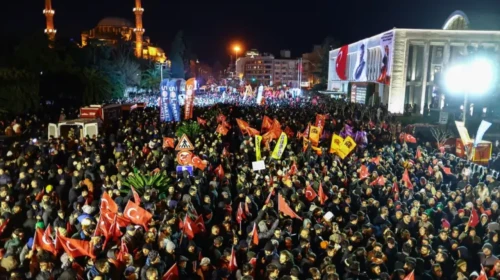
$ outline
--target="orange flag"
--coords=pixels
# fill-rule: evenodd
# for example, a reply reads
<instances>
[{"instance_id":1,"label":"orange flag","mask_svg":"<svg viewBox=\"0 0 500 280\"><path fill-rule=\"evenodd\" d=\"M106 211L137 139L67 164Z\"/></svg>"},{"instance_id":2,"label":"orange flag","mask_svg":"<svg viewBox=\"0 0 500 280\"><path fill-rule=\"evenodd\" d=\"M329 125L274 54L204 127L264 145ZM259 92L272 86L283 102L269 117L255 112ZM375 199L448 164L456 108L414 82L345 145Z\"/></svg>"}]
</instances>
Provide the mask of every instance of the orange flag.
<instances>
[{"instance_id":1,"label":"orange flag","mask_svg":"<svg viewBox=\"0 0 500 280\"><path fill-rule=\"evenodd\" d=\"M271 129L274 133L275 136L276 134L276 138L280 138L278 137L280 136L282 132L281 125L278 120L274 119L273 122Z\"/></svg>"},{"instance_id":2,"label":"orange flag","mask_svg":"<svg viewBox=\"0 0 500 280\"><path fill-rule=\"evenodd\" d=\"M257 130L253 128L249 127L247 127L246 132L251 136L260 135L260 132Z\"/></svg>"},{"instance_id":3,"label":"orange flag","mask_svg":"<svg viewBox=\"0 0 500 280\"><path fill-rule=\"evenodd\" d=\"M259 243L259 240L258 235L257 226L255 222L254 225L252 232L252 243L256 245L260 244Z\"/></svg>"},{"instance_id":4,"label":"orange flag","mask_svg":"<svg viewBox=\"0 0 500 280\"><path fill-rule=\"evenodd\" d=\"M218 123L222 123L222 122L226 121L226 116L222 115L224 114L219 114L217 117L217 121Z\"/></svg>"},{"instance_id":5,"label":"orange flag","mask_svg":"<svg viewBox=\"0 0 500 280\"><path fill-rule=\"evenodd\" d=\"M89 241L79 240L77 239L67 238L61 235L57 235L57 242L71 258L76 258L82 256L88 256L92 258L96 258L95 257L93 253L93 247L90 243Z\"/></svg>"},{"instance_id":6,"label":"orange flag","mask_svg":"<svg viewBox=\"0 0 500 280\"><path fill-rule=\"evenodd\" d=\"M228 128L225 126L221 124L220 123L216 129L216 132L225 136L225 134L226 136L228 132Z\"/></svg>"},{"instance_id":7,"label":"orange flag","mask_svg":"<svg viewBox=\"0 0 500 280\"><path fill-rule=\"evenodd\" d=\"M129 219L132 223L139 225L142 225L147 231L147 224L151 219L152 218L152 214L141 207L137 204L129 200L123 213L124 217Z\"/></svg>"},{"instance_id":8,"label":"orange flag","mask_svg":"<svg viewBox=\"0 0 500 280\"><path fill-rule=\"evenodd\" d=\"M324 192L323 189L322 185L320 182L318 193L319 198L321 206L322 205L323 205L328 198Z\"/></svg>"},{"instance_id":9,"label":"orange flag","mask_svg":"<svg viewBox=\"0 0 500 280\"><path fill-rule=\"evenodd\" d=\"M261 130L262 132L269 131L267 130L271 129L273 121L272 120L272 119L266 116L263 117L263 118Z\"/></svg>"},{"instance_id":10,"label":"orange flag","mask_svg":"<svg viewBox=\"0 0 500 280\"><path fill-rule=\"evenodd\" d=\"M105 210L109 211L113 213L117 213L118 211L118 207L117 205L107 192L104 192L101 197L101 203L100 207L101 213Z\"/></svg>"},{"instance_id":11,"label":"orange flag","mask_svg":"<svg viewBox=\"0 0 500 280\"><path fill-rule=\"evenodd\" d=\"M199 125L204 125L202 126L206 125L206 123L207 121L199 117L197 117L197 121Z\"/></svg>"},{"instance_id":12,"label":"orange flag","mask_svg":"<svg viewBox=\"0 0 500 280\"><path fill-rule=\"evenodd\" d=\"M175 147L174 143L174 139L172 138L167 137L163 137L163 147L164 149L169 148L173 148Z\"/></svg>"},{"instance_id":13,"label":"orange flag","mask_svg":"<svg viewBox=\"0 0 500 280\"><path fill-rule=\"evenodd\" d=\"M305 189L305 196L307 200L311 202L312 201L317 197L317 195L315 191L308 182L307 185Z\"/></svg>"},{"instance_id":14,"label":"orange flag","mask_svg":"<svg viewBox=\"0 0 500 280\"><path fill-rule=\"evenodd\" d=\"M191 162L193 166L201 170L205 170L207 166L207 163L204 161L198 156L194 156L191 158Z\"/></svg>"},{"instance_id":15,"label":"orange flag","mask_svg":"<svg viewBox=\"0 0 500 280\"><path fill-rule=\"evenodd\" d=\"M286 202L280 193L279 195L278 193L278 210L282 212L283 212L283 214L291 217L292 218L296 218L300 220L302 220L302 218L295 213Z\"/></svg>"},{"instance_id":16,"label":"orange flag","mask_svg":"<svg viewBox=\"0 0 500 280\"><path fill-rule=\"evenodd\" d=\"M236 118L237 124L241 131L243 135L246 133L247 133L247 129L249 126L249 124L247 122L240 119Z\"/></svg>"},{"instance_id":17,"label":"orange flag","mask_svg":"<svg viewBox=\"0 0 500 280\"><path fill-rule=\"evenodd\" d=\"M288 136L289 138L293 138L293 137L295 134L292 129L288 126L286 126L285 131L285 132Z\"/></svg>"}]
</instances>

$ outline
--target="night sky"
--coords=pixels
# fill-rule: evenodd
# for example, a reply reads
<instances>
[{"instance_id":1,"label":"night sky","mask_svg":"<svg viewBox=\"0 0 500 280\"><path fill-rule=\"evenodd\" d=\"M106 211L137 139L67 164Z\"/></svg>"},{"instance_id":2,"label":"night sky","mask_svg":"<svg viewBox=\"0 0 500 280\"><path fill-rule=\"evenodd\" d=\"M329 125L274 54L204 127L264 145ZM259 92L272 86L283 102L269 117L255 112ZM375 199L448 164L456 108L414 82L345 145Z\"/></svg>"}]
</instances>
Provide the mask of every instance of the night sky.
<instances>
[{"instance_id":1,"label":"night sky","mask_svg":"<svg viewBox=\"0 0 500 280\"><path fill-rule=\"evenodd\" d=\"M472 18L482 19L481 28L494 29L488 27L488 21L497 26L500 21L500 1L496 0L372 0L345 1L333 0L284 1L278 0L229 1L225 0L214 1L192 0L143 0L145 36L168 51L172 39L177 31L182 29L193 43L193 49L201 61L212 63L216 60L226 63L229 58L229 47L232 42L241 42L245 49L256 48L262 52L278 53L280 49L290 49L293 57L309 51L314 44L320 44L328 34L344 44L386 31L394 27L405 28L441 28L448 16L455 10L462 10ZM52 0L55 11L55 24L59 35L80 41L80 31L92 28L104 17L122 17L134 21L132 10L135 0ZM21 36L44 31L45 19L42 13L44 6L44 0L2 0L2 15L0 27L0 34L15 33Z\"/></svg>"}]
</instances>

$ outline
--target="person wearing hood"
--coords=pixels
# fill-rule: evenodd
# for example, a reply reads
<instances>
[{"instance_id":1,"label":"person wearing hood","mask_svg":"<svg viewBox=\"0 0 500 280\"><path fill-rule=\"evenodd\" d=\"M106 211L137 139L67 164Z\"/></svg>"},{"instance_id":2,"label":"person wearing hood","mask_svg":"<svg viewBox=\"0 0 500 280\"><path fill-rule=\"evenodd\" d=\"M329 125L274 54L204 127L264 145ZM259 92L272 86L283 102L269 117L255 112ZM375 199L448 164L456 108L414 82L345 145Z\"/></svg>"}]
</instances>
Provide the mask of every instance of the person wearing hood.
<instances>
[{"instance_id":1,"label":"person wearing hood","mask_svg":"<svg viewBox=\"0 0 500 280\"><path fill-rule=\"evenodd\" d=\"M140 277L141 280L148 280L147 273L147 272L151 267L156 269L158 273L158 275L163 275L167 270L168 269L166 264L161 259L160 255L158 251L153 250L149 252L146 262L146 264L141 268Z\"/></svg>"}]
</instances>

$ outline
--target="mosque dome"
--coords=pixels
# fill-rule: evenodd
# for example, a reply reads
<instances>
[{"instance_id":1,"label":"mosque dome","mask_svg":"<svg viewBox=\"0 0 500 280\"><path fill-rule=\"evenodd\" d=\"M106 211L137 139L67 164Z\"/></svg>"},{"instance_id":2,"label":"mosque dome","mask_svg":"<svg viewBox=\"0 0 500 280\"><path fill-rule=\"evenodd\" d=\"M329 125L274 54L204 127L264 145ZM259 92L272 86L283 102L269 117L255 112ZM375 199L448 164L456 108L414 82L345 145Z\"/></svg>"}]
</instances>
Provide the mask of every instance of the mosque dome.
<instances>
[{"instance_id":1,"label":"mosque dome","mask_svg":"<svg viewBox=\"0 0 500 280\"><path fill-rule=\"evenodd\" d=\"M120 27L128 27L133 28L133 24L128 20L123 18L112 17L108 17L99 21L99 22L97 26L101 26Z\"/></svg>"},{"instance_id":2,"label":"mosque dome","mask_svg":"<svg viewBox=\"0 0 500 280\"><path fill-rule=\"evenodd\" d=\"M465 13L459 10L454 12L448 17L443 27L444 30L465 30L470 29L470 23L469 19Z\"/></svg>"}]
</instances>

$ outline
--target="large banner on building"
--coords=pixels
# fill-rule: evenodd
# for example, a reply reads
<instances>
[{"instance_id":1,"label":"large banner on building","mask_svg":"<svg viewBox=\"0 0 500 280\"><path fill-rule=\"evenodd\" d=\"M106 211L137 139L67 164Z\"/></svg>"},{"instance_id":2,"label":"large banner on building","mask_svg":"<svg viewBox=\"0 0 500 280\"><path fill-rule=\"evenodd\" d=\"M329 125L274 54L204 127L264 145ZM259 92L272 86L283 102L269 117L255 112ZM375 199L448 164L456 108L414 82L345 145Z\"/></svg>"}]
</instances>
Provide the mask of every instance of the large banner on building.
<instances>
[{"instance_id":1,"label":"large banner on building","mask_svg":"<svg viewBox=\"0 0 500 280\"><path fill-rule=\"evenodd\" d=\"M354 79L357 81L367 81L367 66L368 40L364 40L362 41L361 41L358 47L357 57L356 64L354 70Z\"/></svg>"},{"instance_id":2,"label":"large banner on building","mask_svg":"<svg viewBox=\"0 0 500 280\"><path fill-rule=\"evenodd\" d=\"M393 52L394 32L390 31L382 35L380 42L380 44L382 55L382 60L380 68L380 74L377 80L377 82L385 84L390 84L391 71L392 65Z\"/></svg>"},{"instance_id":3,"label":"large banner on building","mask_svg":"<svg viewBox=\"0 0 500 280\"><path fill-rule=\"evenodd\" d=\"M335 63L335 67L337 75L338 76L340 80L347 80L346 70L349 45L345 45L340 48L340 49L337 55L337 57Z\"/></svg>"},{"instance_id":4,"label":"large banner on building","mask_svg":"<svg viewBox=\"0 0 500 280\"><path fill-rule=\"evenodd\" d=\"M180 121L181 117L180 107L178 94L179 94L178 80L174 79L173 79L169 81L168 86L168 92L169 100L168 104L170 109L171 115L172 120L178 122Z\"/></svg>"},{"instance_id":5,"label":"large banner on building","mask_svg":"<svg viewBox=\"0 0 500 280\"><path fill-rule=\"evenodd\" d=\"M160 98L159 102L160 112L160 117L162 121L164 121L168 122L172 121L172 115L170 110L169 101L169 79L165 79L161 82L160 87Z\"/></svg>"},{"instance_id":6,"label":"large banner on building","mask_svg":"<svg viewBox=\"0 0 500 280\"><path fill-rule=\"evenodd\" d=\"M193 114L193 110L195 94L195 85L196 81L195 78L191 78L186 81L185 102L184 101L185 111L184 109L185 117L184 117L187 121L187 119L191 119Z\"/></svg>"}]
</instances>

